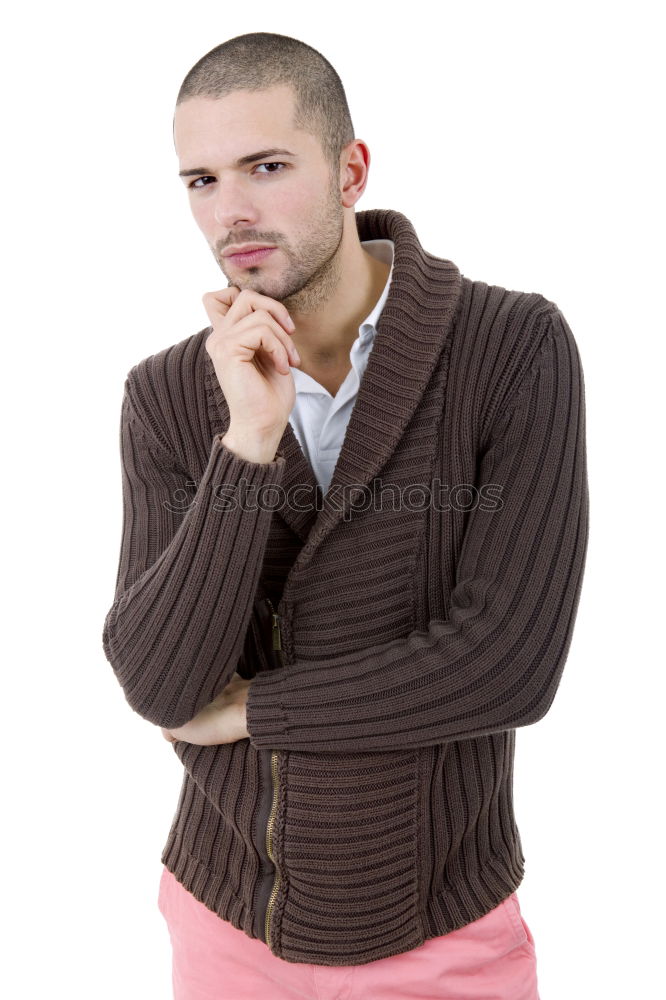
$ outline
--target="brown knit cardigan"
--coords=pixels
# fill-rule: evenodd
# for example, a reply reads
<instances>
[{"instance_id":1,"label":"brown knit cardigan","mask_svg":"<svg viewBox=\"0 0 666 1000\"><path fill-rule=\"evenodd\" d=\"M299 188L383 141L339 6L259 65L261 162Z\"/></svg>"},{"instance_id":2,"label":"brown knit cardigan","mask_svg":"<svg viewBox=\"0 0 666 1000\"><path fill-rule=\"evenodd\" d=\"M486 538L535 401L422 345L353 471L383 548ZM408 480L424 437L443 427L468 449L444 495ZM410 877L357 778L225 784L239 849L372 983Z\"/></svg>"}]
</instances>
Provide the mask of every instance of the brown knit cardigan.
<instances>
[{"instance_id":1,"label":"brown knit cardigan","mask_svg":"<svg viewBox=\"0 0 666 1000\"><path fill-rule=\"evenodd\" d=\"M215 746L172 744L183 766L182 789L161 860L196 899L287 961L325 965L361 964L409 950L483 916L520 886L525 858L513 810L512 783L516 729L540 721L554 700L572 639L587 550L588 514L583 373L574 337L557 305L538 294L509 290L463 277L455 264L424 251L410 221L398 211L375 209L356 213L359 239L389 238L395 242L394 275L328 494L323 495L289 423L272 463L245 462L220 444L230 416L205 344L210 327L134 365L125 381L120 432L124 517L115 597L104 622L103 647L131 708L157 727L182 726L225 687L235 671L253 680L248 697L248 739Z\"/></svg>"}]
</instances>

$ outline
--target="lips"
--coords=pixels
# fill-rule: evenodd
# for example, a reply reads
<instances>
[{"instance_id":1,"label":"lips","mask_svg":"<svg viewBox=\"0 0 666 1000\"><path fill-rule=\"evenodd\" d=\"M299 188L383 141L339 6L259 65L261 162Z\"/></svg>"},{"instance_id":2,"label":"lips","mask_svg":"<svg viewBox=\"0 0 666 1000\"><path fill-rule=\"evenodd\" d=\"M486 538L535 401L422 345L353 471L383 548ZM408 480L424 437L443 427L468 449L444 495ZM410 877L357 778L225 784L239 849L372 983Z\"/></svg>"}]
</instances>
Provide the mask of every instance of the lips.
<instances>
[{"instance_id":1,"label":"lips","mask_svg":"<svg viewBox=\"0 0 666 1000\"><path fill-rule=\"evenodd\" d=\"M223 256L228 256L245 255L258 250L269 249L273 249L273 245L257 244L250 243L246 245L240 246L237 249L232 247L223 252Z\"/></svg>"},{"instance_id":2,"label":"lips","mask_svg":"<svg viewBox=\"0 0 666 1000\"><path fill-rule=\"evenodd\" d=\"M242 267L248 267L257 265L275 251L276 247L267 247L248 252L236 253L230 255L226 255L226 259L233 263L234 265Z\"/></svg>"}]
</instances>

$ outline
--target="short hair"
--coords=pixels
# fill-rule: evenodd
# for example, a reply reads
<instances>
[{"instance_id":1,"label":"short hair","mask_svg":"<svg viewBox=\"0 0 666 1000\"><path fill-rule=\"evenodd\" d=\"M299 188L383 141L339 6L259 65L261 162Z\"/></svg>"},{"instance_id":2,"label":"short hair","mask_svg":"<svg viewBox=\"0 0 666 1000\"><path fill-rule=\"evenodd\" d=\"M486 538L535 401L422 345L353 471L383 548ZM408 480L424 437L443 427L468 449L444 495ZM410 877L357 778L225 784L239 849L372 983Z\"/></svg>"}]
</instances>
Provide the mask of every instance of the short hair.
<instances>
[{"instance_id":1,"label":"short hair","mask_svg":"<svg viewBox=\"0 0 666 1000\"><path fill-rule=\"evenodd\" d=\"M338 175L342 150L355 136L346 96L341 80L335 69L321 53L300 40L276 33L254 32L234 37L211 49L189 70L179 89L175 107L192 97L220 98L238 90L259 90L286 84L293 88L295 99L293 126L315 136L319 140L325 159L329 162L334 179Z\"/></svg>"}]
</instances>

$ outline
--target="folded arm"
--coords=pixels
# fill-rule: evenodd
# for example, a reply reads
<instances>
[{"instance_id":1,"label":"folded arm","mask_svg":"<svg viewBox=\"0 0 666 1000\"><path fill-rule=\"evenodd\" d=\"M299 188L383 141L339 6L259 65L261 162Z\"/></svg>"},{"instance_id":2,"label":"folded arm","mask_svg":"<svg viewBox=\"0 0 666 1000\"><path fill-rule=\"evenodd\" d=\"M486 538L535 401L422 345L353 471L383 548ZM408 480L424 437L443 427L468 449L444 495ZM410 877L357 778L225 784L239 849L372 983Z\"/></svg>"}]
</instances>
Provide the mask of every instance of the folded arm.
<instances>
[{"instance_id":1,"label":"folded arm","mask_svg":"<svg viewBox=\"0 0 666 1000\"><path fill-rule=\"evenodd\" d=\"M570 645L583 576L588 534L588 501L583 374L576 344L563 316L556 312L533 363L506 402L494 423L480 460L480 482L501 484L502 508L492 512L475 509L469 517L447 616L396 641L315 662L297 659L284 669L258 675L247 693L247 727L254 747L314 751L352 752L425 746L528 725L542 719L554 699Z\"/></svg>"},{"instance_id":2,"label":"folded arm","mask_svg":"<svg viewBox=\"0 0 666 1000\"><path fill-rule=\"evenodd\" d=\"M153 433L128 376L123 397L120 434L123 493L123 527L114 601L104 621L103 647L131 707L150 722L168 729L185 725L232 680L242 651L258 585L272 511L241 503L238 487L242 479L256 487L280 482L285 462L279 453L271 463L259 464L242 459L222 445L220 435L213 439L207 466L195 491L191 478Z\"/></svg>"}]
</instances>

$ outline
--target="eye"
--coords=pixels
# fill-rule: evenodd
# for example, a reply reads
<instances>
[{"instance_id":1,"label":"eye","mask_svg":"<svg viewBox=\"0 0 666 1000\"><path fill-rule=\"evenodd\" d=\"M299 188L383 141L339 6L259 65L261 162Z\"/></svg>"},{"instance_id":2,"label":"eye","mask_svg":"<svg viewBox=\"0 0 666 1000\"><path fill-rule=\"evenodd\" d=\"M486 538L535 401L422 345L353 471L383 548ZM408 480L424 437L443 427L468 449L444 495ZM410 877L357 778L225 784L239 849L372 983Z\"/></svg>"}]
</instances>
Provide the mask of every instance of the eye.
<instances>
[{"instance_id":1,"label":"eye","mask_svg":"<svg viewBox=\"0 0 666 1000\"><path fill-rule=\"evenodd\" d=\"M188 188L197 188L198 181L203 180L214 180L210 177L206 176L204 177L200 177L193 181L188 184Z\"/></svg>"},{"instance_id":2,"label":"eye","mask_svg":"<svg viewBox=\"0 0 666 1000\"><path fill-rule=\"evenodd\" d=\"M204 176L197 178L188 184L188 189L195 189L199 190L203 187L208 186L207 184L199 184L200 181L214 181L216 178L209 176ZM255 168L256 171L260 167L279 167L286 168L287 164L280 162L265 162L257 165ZM283 171L273 170L266 171L268 176Z\"/></svg>"},{"instance_id":3,"label":"eye","mask_svg":"<svg viewBox=\"0 0 666 1000\"><path fill-rule=\"evenodd\" d=\"M286 164L278 162L268 162L266 163L262 163L258 164L256 169L262 166L269 167L277 167L281 166L285 168ZM281 171L269 171L269 173L276 173Z\"/></svg>"}]
</instances>

